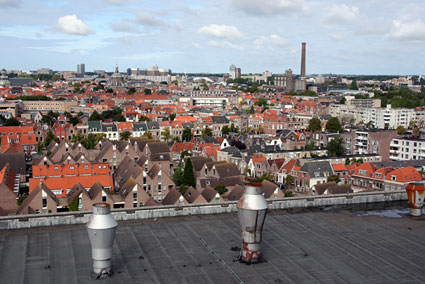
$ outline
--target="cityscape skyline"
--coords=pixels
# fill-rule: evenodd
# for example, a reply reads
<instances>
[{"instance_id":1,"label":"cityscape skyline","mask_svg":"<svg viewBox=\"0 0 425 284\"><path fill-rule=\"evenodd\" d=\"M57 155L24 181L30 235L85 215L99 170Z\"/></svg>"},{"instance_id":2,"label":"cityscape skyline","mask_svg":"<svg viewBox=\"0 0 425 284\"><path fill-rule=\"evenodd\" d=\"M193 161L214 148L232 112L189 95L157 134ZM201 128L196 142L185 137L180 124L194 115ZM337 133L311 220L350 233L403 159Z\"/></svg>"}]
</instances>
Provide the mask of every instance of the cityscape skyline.
<instances>
[{"instance_id":1,"label":"cityscape skyline","mask_svg":"<svg viewBox=\"0 0 425 284\"><path fill-rule=\"evenodd\" d=\"M182 4L164 1L99 0L88 3L81 1L48 1L44 3L22 0L1 0L0 10L3 20L0 29L0 43L5 54L10 54L3 60L1 68L31 70L45 67L62 71L75 69L76 64L84 62L88 71L96 69L112 70L116 63L122 71L129 67L149 68L155 64L179 72L194 72L226 73L231 63L241 67L243 73L254 73L269 70L276 74L290 68L297 74L301 73L299 63L301 57L300 42L308 42L307 74L424 74L420 67L424 62L425 51L420 47L425 39L424 6L420 1L394 1L390 4L380 0L364 2L345 1L341 3L330 1L277 0L262 2L256 0L242 1L236 0L210 3L206 1L186 1ZM377 10L381 11L378 16L373 13Z\"/></svg>"}]
</instances>

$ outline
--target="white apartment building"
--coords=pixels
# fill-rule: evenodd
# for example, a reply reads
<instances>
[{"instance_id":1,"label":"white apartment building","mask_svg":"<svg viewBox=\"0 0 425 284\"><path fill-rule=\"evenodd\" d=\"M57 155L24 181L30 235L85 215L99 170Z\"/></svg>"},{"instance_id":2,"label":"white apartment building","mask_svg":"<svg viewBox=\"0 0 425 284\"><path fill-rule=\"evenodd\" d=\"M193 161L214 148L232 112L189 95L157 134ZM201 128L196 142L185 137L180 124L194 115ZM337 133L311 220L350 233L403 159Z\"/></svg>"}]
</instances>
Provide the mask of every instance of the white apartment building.
<instances>
[{"instance_id":1,"label":"white apartment building","mask_svg":"<svg viewBox=\"0 0 425 284\"><path fill-rule=\"evenodd\" d=\"M413 160L420 160L425 159L425 139L420 139L398 138L393 138L390 144L390 160L396 161Z\"/></svg>"},{"instance_id":2,"label":"white apartment building","mask_svg":"<svg viewBox=\"0 0 425 284\"><path fill-rule=\"evenodd\" d=\"M360 122L366 123L371 122L374 127L379 128L385 128L394 129L401 125L406 128L407 128L412 120L418 125L423 124L425 117L425 111L422 110L418 111L413 109L399 108L394 109L389 106L385 108L358 108L353 105L348 105L330 104L330 115L338 117L354 118L356 124Z\"/></svg>"}]
</instances>

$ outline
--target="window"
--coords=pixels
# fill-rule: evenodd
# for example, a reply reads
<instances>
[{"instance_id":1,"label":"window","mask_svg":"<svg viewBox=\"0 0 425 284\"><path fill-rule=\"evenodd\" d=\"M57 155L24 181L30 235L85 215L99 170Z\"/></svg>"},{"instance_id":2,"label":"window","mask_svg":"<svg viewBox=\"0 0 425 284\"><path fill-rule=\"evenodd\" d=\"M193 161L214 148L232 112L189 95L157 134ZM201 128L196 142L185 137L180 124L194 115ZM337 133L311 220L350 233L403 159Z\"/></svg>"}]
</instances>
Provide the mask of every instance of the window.
<instances>
[{"instance_id":1,"label":"window","mask_svg":"<svg viewBox=\"0 0 425 284\"><path fill-rule=\"evenodd\" d=\"M134 191L133 194L133 201L136 202L137 202L137 191Z\"/></svg>"},{"instance_id":2,"label":"window","mask_svg":"<svg viewBox=\"0 0 425 284\"><path fill-rule=\"evenodd\" d=\"M89 169L89 166L88 165L84 165L84 169Z\"/></svg>"},{"instance_id":3,"label":"window","mask_svg":"<svg viewBox=\"0 0 425 284\"><path fill-rule=\"evenodd\" d=\"M70 166L70 170L74 170L74 166Z\"/></svg>"},{"instance_id":4,"label":"window","mask_svg":"<svg viewBox=\"0 0 425 284\"><path fill-rule=\"evenodd\" d=\"M47 198L42 198L42 206L43 210L45 208L47 208Z\"/></svg>"},{"instance_id":5,"label":"window","mask_svg":"<svg viewBox=\"0 0 425 284\"><path fill-rule=\"evenodd\" d=\"M106 202L106 195L104 196L102 196L102 202Z\"/></svg>"}]
</instances>

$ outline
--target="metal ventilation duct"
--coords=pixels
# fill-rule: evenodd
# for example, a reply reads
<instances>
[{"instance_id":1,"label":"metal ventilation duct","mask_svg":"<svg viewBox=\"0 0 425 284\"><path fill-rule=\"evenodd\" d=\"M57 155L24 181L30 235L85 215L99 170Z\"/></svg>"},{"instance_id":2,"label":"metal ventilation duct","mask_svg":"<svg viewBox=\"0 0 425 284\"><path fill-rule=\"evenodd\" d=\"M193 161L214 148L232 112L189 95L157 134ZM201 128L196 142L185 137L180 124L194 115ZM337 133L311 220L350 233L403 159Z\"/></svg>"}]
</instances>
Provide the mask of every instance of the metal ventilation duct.
<instances>
[{"instance_id":1,"label":"metal ventilation duct","mask_svg":"<svg viewBox=\"0 0 425 284\"><path fill-rule=\"evenodd\" d=\"M110 213L110 204L106 203L97 203L93 205L93 212L87 224L87 229L92 249L93 269L94 273L97 279L103 274L112 275L111 265L112 266L111 260L112 256L112 248L115 236L116 230L118 224Z\"/></svg>"},{"instance_id":2,"label":"metal ventilation duct","mask_svg":"<svg viewBox=\"0 0 425 284\"><path fill-rule=\"evenodd\" d=\"M250 263L255 263L260 261L261 257L260 248L260 244L262 236L262 231L268 207L261 188L261 184L252 183L246 184L244 193L237 204L239 219L242 231L242 246L240 259L245 262Z\"/></svg>"},{"instance_id":3,"label":"metal ventilation duct","mask_svg":"<svg viewBox=\"0 0 425 284\"><path fill-rule=\"evenodd\" d=\"M418 217L422 215L422 209L424 201L425 193L425 183L421 182L411 182L413 183L409 183L406 187L406 191L408 196L410 209L410 213L413 217L414 216Z\"/></svg>"}]
</instances>

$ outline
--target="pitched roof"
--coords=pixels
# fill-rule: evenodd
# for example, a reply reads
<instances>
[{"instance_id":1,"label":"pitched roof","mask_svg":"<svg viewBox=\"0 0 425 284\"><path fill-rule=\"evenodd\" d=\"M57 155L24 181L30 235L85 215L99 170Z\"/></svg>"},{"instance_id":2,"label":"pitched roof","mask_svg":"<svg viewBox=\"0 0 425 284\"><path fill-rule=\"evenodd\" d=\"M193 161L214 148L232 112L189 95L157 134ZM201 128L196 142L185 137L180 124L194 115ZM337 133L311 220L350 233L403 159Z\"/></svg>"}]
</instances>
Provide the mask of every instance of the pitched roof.
<instances>
[{"instance_id":1,"label":"pitched roof","mask_svg":"<svg viewBox=\"0 0 425 284\"><path fill-rule=\"evenodd\" d=\"M236 201L240 199L242 196L244 192L245 188L242 186L238 185L234 187L232 191L231 190L228 196L227 195L228 200L232 201Z\"/></svg>"},{"instance_id":2,"label":"pitched roof","mask_svg":"<svg viewBox=\"0 0 425 284\"><path fill-rule=\"evenodd\" d=\"M263 192L265 198L269 198L272 196L276 189L279 189L279 186L274 183L267 180L264 180L261 185L261 188Z\"/></svg>"},{"instance_id":3,"label":"pitched roof","mask_svg":"<svg viewBox=\"0 0 425 284\"><path fill-rule=\"evenodd\" d=\"M185 192L184 197L189 203L192 203L201 196L201 201L207 202L206 201L201 194L201 193L192 187L189 187L187 191Z\"/></svg>"},{"instance_id":4,"label":"pitched roof","mask_svg":"<svg viewBox=\"0 0 425 284\"><path fill-rule=\"evenodd\" d=\"M203 197L204 197L207 202L211 202L216 196L218 193L218 192L209 186L206 186L202 191L201 193Z\"/></svg>"},{"instance_id":5,"label":"pitched roof","mask_svg":"<svg viewBox=\"0 0 425 284\"><path fill-rule=\"evenodd\" d=\"M388 173L385 179L388 180L393 180L393 177L395 177L395 181L403 183L415 181L421 181L422 177L420 173L413 167L404 167L406 168L402 168L394 170Z\"/></svg>"},{"instance_id":6,"label":"pitched roof","mask_svg":"<svg viewBox=\"0 0 425 284\"><path fill-rule=\"evenodd\" d=\"M167 143L165 142L150 142L147 144L149 148L151 154L158 153L165 153L170 152L170 149Z\"/></svg>"},{"instance_id":7,"label":"pitched roof","mask_svg":"<svg viewBox=\"0 0 425 284\"><path fill-rule=\"evenodd\" d=\"M179 199L181 195L179 191L175 189L171 189L166 196L162 201L162 205L172 205L176 204Z\"/></svg>"},{"instance_id":8,"label":"pitched roof","mask_svg":"<svg viewBox=\"0 0 425 284\"><path fill-rule=\"evenodd\" d=\"M222 163L218 164L215 164L214 166L220 178L224 178L228 177L241 175L241 174L236 164L234 163Z\"/></svg>"},{"instance_id":9,"label":"pitched roof","mask_svg":"<svg viewBox=\"0 0 425 284\"><path fill-rule=\"evenodd\" d=\"M334 173L330 163L329 161L320 161L318 162L308 162L303 165L300 169L299 171L303 172L307 172L309 174L310 178L325 177L327 172L329 176L330 175Z\"/></svg>"},{"instance_id":10,"label":"pitched roof","mask_svg":"<svg viewBox=\"0 0 425 284\"><path fill-rule=\"evenodd\" d=\"M332 167L335 172L338 171L346 171L347 169L345 165L343 164L332 164Z\"/></svg>"}]
</instances>

